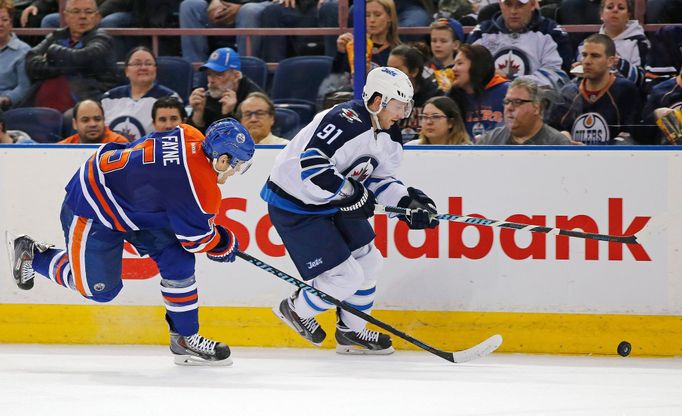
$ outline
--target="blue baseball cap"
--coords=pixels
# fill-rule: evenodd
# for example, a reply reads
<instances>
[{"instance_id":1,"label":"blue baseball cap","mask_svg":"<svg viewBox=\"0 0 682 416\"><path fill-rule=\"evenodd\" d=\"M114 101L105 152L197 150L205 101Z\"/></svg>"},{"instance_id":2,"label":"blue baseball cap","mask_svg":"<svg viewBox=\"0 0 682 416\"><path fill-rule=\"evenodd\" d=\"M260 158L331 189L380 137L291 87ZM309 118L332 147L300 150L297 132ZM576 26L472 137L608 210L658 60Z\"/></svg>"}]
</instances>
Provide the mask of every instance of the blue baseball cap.
<instances>
[{"instance_id":1,"label":"blue baseball cap","mask_svg":"<svg viewBox=\"0 0 682 416\"><path fill-rule=\"evenodd\" d=\"M447 24L454 34L456 39L461 42L465 42L465 36L464 32L463 27L460 22L455 19L451 18L439 18L434 22L440 24Z\"/></svg>"},{"instance_id":2,"label":"blue baseball cap","mask_svg":"<svg viewBox=\"0 0 682 416\"><path fill-rule=\"evenodd\" d=\"M227 46L223 48L219 48L212 52L207 62L199 68L200 72L209 69L218 72L224 72L233 69L241 72L241 65L240 58L237 52Z\"/></svg>"}]
</instances>

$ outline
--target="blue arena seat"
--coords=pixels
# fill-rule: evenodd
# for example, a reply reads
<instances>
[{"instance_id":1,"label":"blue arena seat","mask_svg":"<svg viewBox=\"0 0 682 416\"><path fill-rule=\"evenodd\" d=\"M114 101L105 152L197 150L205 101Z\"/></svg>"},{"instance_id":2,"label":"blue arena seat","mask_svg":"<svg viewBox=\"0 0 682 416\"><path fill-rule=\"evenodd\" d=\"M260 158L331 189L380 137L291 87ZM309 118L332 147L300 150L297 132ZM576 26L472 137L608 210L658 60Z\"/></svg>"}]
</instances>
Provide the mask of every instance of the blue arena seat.
<instances>
[{"instance_id":1,"label":"blue arena seat","mask_svg":"<svg viewBox=\"0 0 682 416\"><path fill-rule=\"evenodd\" d=\"M300 126L300 119L298 113L290 109L278 107L276 105L275 112L275 122L273 128L273 132L274 134L290 140L298 133Z\"/></svg>"},{"instance_id":2,"label":"blue arena seat","mask_svg":"<svg viewBox=\"0 0 682 416\"><path fill-rule=\"evenodd\" d=\"M188 98L191 92L194 73L193 67L190 63L179 57L169 56L159 56L157 59L157 82L177 92L186 105L188 102Z\"/></svg>"},{"instance_id":3,"label":"blue arena seat","mask_svg":"<svg viewBox=\"0 0 682 416\"><path fill-rule=\"evenodd\" d=\"M241 72L265 91L267 82L268 74L267 64L261 59L257 57L247 56L240 56L241 68Z\"/></svg>"},{"instance_id":4,"label":"blue arena seat","mask_svg":"<svg viewBox=\"0 0 682 416\"><path fill-rule=\"evenodd\" d=\"M318 90L322 82L331 72L332 62L332 58L327 56L301 56L284 59L280 62L274 75L270 97L276 102L286 102L291 99L296 100L301 100L308 102L314 106L317 99Z\"/></svg>"},{"instance_id":5,"label":"blue arena seat","mask_svg":"<svg viewBox=\"0 0 682 416\"><path fill-rule=\"evenodd\" d=\"M62 139L63 114L59 111L51 108L37 107L27 107L8 110L4 114L5 122L7 130L20 130L25 132L35 141L41 143L54 143Z\"/></svg>"}]
</instances>

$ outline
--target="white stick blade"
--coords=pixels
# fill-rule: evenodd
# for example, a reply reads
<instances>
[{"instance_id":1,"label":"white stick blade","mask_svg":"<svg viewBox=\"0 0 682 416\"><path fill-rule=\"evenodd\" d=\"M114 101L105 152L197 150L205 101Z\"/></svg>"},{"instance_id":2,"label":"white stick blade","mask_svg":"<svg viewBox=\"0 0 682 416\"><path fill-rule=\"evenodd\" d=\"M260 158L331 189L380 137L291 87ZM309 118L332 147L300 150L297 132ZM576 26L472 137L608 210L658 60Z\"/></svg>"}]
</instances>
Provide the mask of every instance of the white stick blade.
<instances>
[{"instance_id":1,"label":"white stick blade","mask_svg":"<svg viewBox=\"0 0 682 416\"><path fill-rule=\"evenodd\" d=\"M452 353L454 363L462 363L474 360L488 355L496 350L503 343L503 338L498 333L477 345L465 350L454 352Z\"/></svg>"}]
</instances>

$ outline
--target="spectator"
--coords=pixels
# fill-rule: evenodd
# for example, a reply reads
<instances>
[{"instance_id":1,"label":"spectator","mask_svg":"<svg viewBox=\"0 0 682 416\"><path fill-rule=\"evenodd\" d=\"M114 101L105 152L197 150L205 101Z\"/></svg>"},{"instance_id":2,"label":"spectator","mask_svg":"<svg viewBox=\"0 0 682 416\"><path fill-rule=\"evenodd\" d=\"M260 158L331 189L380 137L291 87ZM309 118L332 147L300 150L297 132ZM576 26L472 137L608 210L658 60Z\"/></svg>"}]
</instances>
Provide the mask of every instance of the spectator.
<instances>
[{"instance_id":1,"label":"spectator","mask_svg":"<svg viewBox=\"0 0 682 416\"><path fill-rule=\"evenodd\" d=\"M648 51L650 44L644 33L644 29L637 20L631 20L633 13L631 0L601 0L600 13L603 23L599 32L608 36L615 42L618 59L616 67L622 76L632 81L641 88L644 84L644 68ZM577 63L579 63L583 45L578 46L578 54Z\"/></svg>"},{"instance_id":2,"label":"spectator","mask_svg":"<svg viewBox=\"0 0 682 416\"><path fill-rule=\"evenodd\" d=\"M455 76L453 86L448 95L457 103L464 117L464 122L468 133L472 139L496 127L503 119L503 112L504 108L502 102L510 82L501 75L495 73L493 58L489 51L483 46L466 44L461 46L453 68Z\"/></svg>"},{"instance_id":3,"label":"spectator","mask_svg":"<svg viewBox=\"0 0 682 416\"><path fill-rule=\"evenodd\" d=\"M567 145L572 144L568 138L555 129L545 124L543 118L544 104L538 86L534 81L524 78L517 78L510 84L503 102L504 106L504 119L505 125L486 132L476 143L483 145Z\"/></svg>"},{"instance_id":4,"label":"spectator","mask_svg":"<svg viewBox=\"0 0 682 416\"><path fill-rule=\"evenodd\" d=\"M28 52L26 60L27 73L33 81L39 81L32 96L34 106L49 107L64 111L72 107L74 102L90 98L98 99L103 93L115 85L116 79L115 57L112 53L112 38L101 30L95 28L100 17L94 0L67 0L65 6L66 28L56 30L50 34L38 45Z\"/></svg>"},{"instance_id":5,"label":"spectator","mask_svg":"<svg viewBox=\"0 0 682 416\"><path fill-rule=\"evenodd\" d=\"M166 96L173 96L179 99L178 93L156 82L157 70L156 58L148 48L141 46L133 49L129 52L125 60L125 74L130 84L113 88L105 93L101 101L106 115L105 124L113 130L125 136L132 142L153 130L153 120L151 116L151 109L154 103L158 98Z\"/></svg>"},{"instance_id":6,"label":"spectator","mask_svg":"<svg viewBox=\"0 0 682 416\"><path fill-rule=\"evenodd\" d=\"M656 120L666 115L667 113L676 109L682 110L682 70L676 77L660 83L653 88L650 94L642 112L643 116L644 124L650 127L647 136L657 138L651 141L656 144L667 143L661 132L656 126Z\"/></svg>"},{"instance_id":7,"label":"spectator","mask_svg":"<svg viewBox=\"0 0 682 416\"><path fill-rule=\"evenodd\" d=\"M392 49L401 43L397 33L398 21L395 5L392 0L369 0L366 4L366 29L368 37L368 63L370 67L368 71L375 67L387 65L388 58ZM352 33L348 32L339 36L336 41L336 57L333 66L333 72L337 73L346 72L351 72L354 66L353 47L354 40Z\"/></svg>"},{"instance_id":8,"label":"spectator","mask_svg":"<svg viewBox=\"0 0 682 416\"><path fill-rule=\"evenodd\" d=\"M259 28L262 10L271 3L252 0L244 0L235 2L216 0L184 0L180 3L179 14L179 20L180 28L192 29L197 28L231 27L242 28ZM206 61L209 55L209 39L205 36L181 36L182 57L191 63ZM237 36L239 53L246 54L246 36ZM260 37L251 37L252 51L260 51Z\"/></svg>"},{"instance_id":9,"label":"spectator","mask_svg":"<svg viewBox=\"0 0 682 416\"><path fill-rule=\"evenodd\" d=\"M132 12L133 0L96 0L98 9L101 19L98 26L104 28L112 28L129 27L133 20ZM54 12L45 16L41 21L41 27L46 28L58 28L61 26L60 21L61 18L58 12Z\"/></svg>"},{"instance_id":10,"label":"spectator","mask_svg":"<svg viewBox=\"0 0 682 416\"><path fill-rule=\"evenodd\" d=\"M6 109L21 102L29 88L30 83L25 71L25 56L30 49L28 45L20 40L12 30L13 26L12 20L14 13L13 0L0 0L0 62L2 62L2 66L0 66L0 109Z\"/></svg>"},{"instance_id":11,"label":"spectator","mask_svg":"<svg viewBox=\"0 0 682 416\"><path fill-rule=\"evenodd\" d=\"M427 100L422 113L419 115L421 130L418 138L407 143L407 145L456 145L471 144L471 141L466 131L460 111L456 103L448 97L441 96L437 97L433 97Z\"/></svg>"},{"instance_id":12,"label":"spectator","mask_svg":"<svg viewBox=\"0 0 682 416\"><path fill-rule=\"evenodd\" d=\"M37 0L32 2L29 6L23 9L20 15L19 20L21 27L40 27L43 19L46 16L54 13L58 13L59 9L58 0Z\"/></svg>"},{"instance_id":13,"label":"spectator","mask_svg":"<svg viewBox=\"0 0 682 416\"><path fill-rule=\"evenodd\" d=\"M567 35L554 21L543 17L538 9L538 0L505 0L500 2L500 12L494 15L492 19L483 22L474 29L469 36L468 42L485 46L494 57L495 68L510 79L523 75L529 76L542 86L561 87L568 79L566 73L570 68L573 56Z\"/></svg>"},{"instance_id":14,"label":"spectator","mask_svg":"<svg viewBox=\"0 0 682 416\"><path fill-rule=\"evenodd\" d=\"M399 45L391 51L388 61L388 66L398 69L407 75L411 82L414 90L413 101L414 103L412 111L409 117L401 120L399 124L402 130L403 140L408 141L413 140L418 134L420 130L419 116L427 100L435 96L443 95L442 91L438 89L438 85L433 77L428 78L424 78L422 74L425 62L424 56L417 48L405 45Z\"/></svg>"},{"instance_id":15,"label":"spectator","mask_svg":"<svg viewBox=\"0 0 682 416\"><path fill-rule=\"evenodd\" d=\"M101 18L97 26L99 28L120 28L131 27L133 22L133 0L96 0L99 14ZM114 38L114 45L116 49L116 54L119 59L125 57L128 50L131 46L132 37L124 36ZM61 25L61 15L57 12L49 14L42 19L41 24L41 28L59 28Z\"/></svg>"},{"instance_id":16,"label":"spectator","mask_svg":"<svg viewBox=\"0 0 682 416\"><path fill-rule=\"evenodd\" d=\"M460 46L464 42L465 37L462 25L456 19L439 19L432 23L430 27L430 44L433 57L426 63L423 77L428 78L433 75L441 91L448 92L451 88L454 77L453 67L455 58Z\"/></svg>"},{"instance_id":17,"label":"spectator","mask_svg":"<svg viewBox=\"0 0 682 416\"><path fill-rule=\"evenodd\" d=\"M104 111L101 104L97 101L86 99L74 105L72 125L77 134L70 136L63 140L58 142L58 144L93 144L114 142L119 143L130 143L125 137L111 131L105 124Z\"/></svg>"},{"instance_id":18,"label":"spectator","mask_svg":"<svg viewBox=\"0 0 682 416\"><path fill-rule=\"evenodd\" d=\"M400 44L400 40L397 32L398 20L393 0L369 0L366 4L367 54L368 71L375 67L386 66L391 49ZM352 33L348 32L336 37L335 56L332 66L332 72L322 83L318 91L318 101L324 103L331 97L339 93L352 92L351 71L354 67L353 37ZM325 3L322 8L326 7L329 3ZM334 3L338 8L338 3Z\"/></svg>"},{"instance_id":19,"label":"spectator","mask_svg":"<svg viewBox=\"0 0 682 416\"><path fill-rule=\"evenodd\" d=\"M647 81L651 80L650 86L671 78L675 78L682 67L682 25L668 25L656 31L652 38L651 47L647 61Z\"/></svg>"},{"instance_id":20,"label":"spectator","mask_svg":"<svg viewBox=\"0 0 682 416\"><path fill-rule=\"evenodd\" d=\"M154 131L158 132L171 130L181 124L186 122L187 118L187 114L181 101L177 97L169 96L159 98L155 101L152 107L151 114L153 122Z\"/></svg>"},{"instance_id":21,"label":"spectator","mask_svg":"<svg viewBox=\"0 0 682 416\"><path fill-rule=\"evenodd\" d=\"M248 95L246 99L239 105L237 112L237 118L247 129L253 138L256 144L287 144L289 141L281 137L275 136L272 132L272 128L275 123L275 108L274 104L267 95L261 92L255 92Z\"/></svg>"},{"instance_id":22,"label":"spectator","mask_svg":"<svg viewBox=\"0 0 682 416\"><path fill-rule=\"evenodd\" d=\"M395 20L391 19L396 23L395 27L422 27L427 26L433 21L431 17L434 11L433 2L429 0L387 0L373 0L378 2L388 12L389 7L397 12L395 14ZM338 0L325 0L319 7L319 20L320 26L327 27L338 27L339 18L338 13ZM325 53L330 56L333 56L335 50L333 42L328 38L325 42ZM369 18L370 11L369 6L372 0L366 2L366 18ZM349 23L352 27L352 19L353 13L351 8L349 15ZM390 50L397 45L390 45ZM367 29L369 34L369 23Z\"/></svg>"},{"instance_id":23,"label":"spectator","mask_svg":"<svg viewBox=\"0 0 682 416\"><path fill-rule=\"evenodd\" d=\"M7 130L7 127L5 123L3 110L0 108L0 144L12 144L16 143L20 144L35 143L26 132L19 130Z\"/></svg>"},{"instance_id":24,"label":"spectator","mask_svg":"<svg viewBox=\"0 0 682 416\"><path fill-rule=\"evenodd\" d=\"M212 53L207 63L200 67L200 71L206 71L208 80L207 90L201 87L193 90L189 98L189 103L192 109L190 124L198 128L203 133L206 127L215 121L227 117L232 117L238 105L252 92L262 92L260 88L247 77L242 75L239 55L232 48L219 48Z\"/></svg>"},{"instance_id":25,"label":"spectator","mask_svg":"<svg viewBox=\"0 0 682 416\"><path fill-rule=\"evenodd\" d=\"M634 83L622 77L616 77L610 70L617 60L615 44L611 38L602 34L593 34L585 40L582 52L583 80L570 83L561 90L561 94L565 101L559 103L552 112L551 122L573 140L592 145L603 145L627 143L633 144L631 138L637 139L639 135L636 126L641 116L641 107L638 90Z\"/></svg>"}]
</instances>

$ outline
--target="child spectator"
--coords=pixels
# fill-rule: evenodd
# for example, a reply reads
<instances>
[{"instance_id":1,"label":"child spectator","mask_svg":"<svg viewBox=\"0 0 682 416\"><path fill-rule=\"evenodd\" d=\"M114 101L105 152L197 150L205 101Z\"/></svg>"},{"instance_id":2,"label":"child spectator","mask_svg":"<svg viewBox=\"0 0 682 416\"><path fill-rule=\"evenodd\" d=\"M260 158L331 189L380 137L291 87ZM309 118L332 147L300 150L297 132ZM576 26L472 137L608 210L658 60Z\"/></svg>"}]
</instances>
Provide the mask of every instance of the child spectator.
<instances>
[{"instance_id":1,"label":"child spectator","mask_svg":"<svg viewBox=\"0 0 682 416\"><path fill-rule=\"evenodd\" d=\"M454 60L460 46L464 42L465 37L462 25L456 20L451 18L447 19L443 18L437 20L430 25L430 42L432 57L426 64L423 76L426 78L433 76L437 82L439 89L444 92L448 92L452 86L454 78L454 72L451 70L454 65Z\"/></svg>"}]
</instances>

